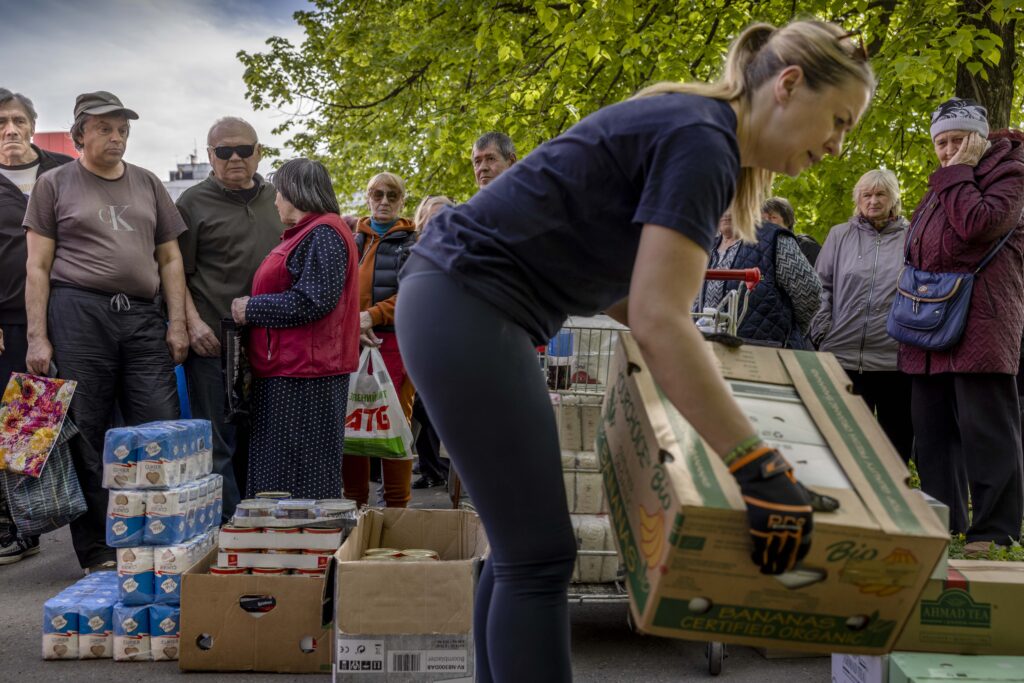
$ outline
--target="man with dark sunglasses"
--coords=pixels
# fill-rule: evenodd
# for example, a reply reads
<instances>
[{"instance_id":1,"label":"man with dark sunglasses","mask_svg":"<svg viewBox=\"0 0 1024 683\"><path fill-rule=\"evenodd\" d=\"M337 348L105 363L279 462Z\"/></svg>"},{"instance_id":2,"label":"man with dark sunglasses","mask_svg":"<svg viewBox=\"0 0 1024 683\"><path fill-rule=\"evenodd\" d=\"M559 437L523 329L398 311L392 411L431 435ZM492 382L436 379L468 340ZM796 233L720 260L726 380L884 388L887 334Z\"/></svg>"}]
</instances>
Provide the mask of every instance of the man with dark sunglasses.
<instances>
[{"instance_id":1,"label":"man with dark sunglasses","mask_svg":"<svg viewBox=\"0 0 1024 683\"><path fill-rule=\"evenodd\" d=\"M185 365L191 409L194 417L211 420L213 428L214 470L224 477L224 517L229 520L240 498L239 480L244 483L247 458L245 427L226 422L220 363L220 320L231 318L230 305L233 299L249 295L253 276L263 259L278 242L284 229L274 204L276 192L256 171L261 158L261 150L255 129L241 118L226 117L215 121L208 134L208 155L213 171L207 179L185 191L178 200L177 206L189 229L179 237L187 282L186 317L190 349Z\"/></svg>"}]
</instances>

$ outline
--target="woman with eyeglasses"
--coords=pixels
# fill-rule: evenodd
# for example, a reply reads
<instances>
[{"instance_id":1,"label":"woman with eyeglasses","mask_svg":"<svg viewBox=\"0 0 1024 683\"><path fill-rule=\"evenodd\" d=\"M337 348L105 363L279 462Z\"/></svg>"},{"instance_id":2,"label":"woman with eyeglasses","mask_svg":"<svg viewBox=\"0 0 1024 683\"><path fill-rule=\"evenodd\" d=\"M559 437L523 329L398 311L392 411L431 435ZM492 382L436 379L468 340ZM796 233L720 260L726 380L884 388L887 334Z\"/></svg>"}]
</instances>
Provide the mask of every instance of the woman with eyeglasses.
<instances>
[{"instance_id":1,"label":"woman with eyeglasses","mask_svg":"<svg viewBox=\"0 0 1024 683\"><path fill-rule=\"evenodd\" d=\"M795 176L827 155L839 155L844 137L865 111L875 83L870 66L844 30L826 22L798 21L781 28L756 23L736 37L717 82L655 84L630 100L601 109L530 153L463 205L443 208L432 220L405 267L396 319L405 360L456 467L471 491L492 548L477 588L474 616L478 681L571 681L568 590L577 548L566 503L557 430L544 376L538 372L535 347L554 336L568 315L592 315L603 310L630 327L660 388L726 463L745 497L754 560L765 574L790 570L810 550L811 499L779 452L766 447L732 396L688 310L701 285L720 217L731 207L735 232L751 242L773 171Z\"/></svg>"},{"instance_id":2,"label":"woman with eyeglasses","mask_svg":"<svg viewBox=\"0 0 1024 683\"><path fill-rule=\"evenodd\" d=\"M248 496L264 491L286 491L296 498L339 498L349 375L358 368L359 349L357 261L354 237L339 215L339 208L328 171L317 160L294 159L281 166L270 179L277 191L276 206L285 229L280 242L263 261L253 279L252 296L235 299L230 308L237 324L248 326L247 352L254 379L250 413L251 437L246 491Z\"/></svg>"},{"instance_id":3,"label":"woman with eyeglasses","mask_svg":"<svg viewBox=\"0 0 1024 683\"><path fill-rule=\"evenodd\" d=\"M394 313L398 290L398 274L417 239L414 222L400 216L405 200L405 183L397 174L384 172L376 175L368 183L366 197L370 215L358 219L353 227L359 260L360 317L360 341L363 346L378 347L398 396L406 419L411 421L415 389L406 372L394 329ZM413 460L380 459L384 500L387 507L406 507L411 497L412 470ZM345 497L355 501L361 507L369 503L371 462L368 457L345 454L342 467Z\"/></svg>"}]
</instances>

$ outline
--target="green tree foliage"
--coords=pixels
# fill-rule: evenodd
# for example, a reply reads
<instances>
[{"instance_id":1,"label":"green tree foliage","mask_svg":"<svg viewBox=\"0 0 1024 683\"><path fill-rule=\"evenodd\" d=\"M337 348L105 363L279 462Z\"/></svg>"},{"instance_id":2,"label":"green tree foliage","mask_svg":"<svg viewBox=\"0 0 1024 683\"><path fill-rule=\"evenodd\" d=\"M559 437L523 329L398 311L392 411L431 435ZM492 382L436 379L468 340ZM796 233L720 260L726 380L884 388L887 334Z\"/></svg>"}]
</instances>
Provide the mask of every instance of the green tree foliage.
<instances>
[{"instance_id":1,"label":"green tree foliage","mask_svg":"<svg viewBox=\"0 0 1024 683\"><path fill-rule=\"evenodd\" d=\"M296 153L317 156L330 167L341 196L355 196L375 171L388 169L406 177L413 197L441 192L463 200L475 191L469 161L471 144L483 131L502 130L513 136L521 156L601 106L620 101L647 84L661 80L714 79L731 38L752 20L781 24L799 16L818 16L861 33L880 81L874 102L839 158L829 160L797 179L780 178L774 191L794 201L800 228L822 238L830 226L851 215L851 188L862 172L879 166L894 169L904 185L904 204L911 208L921 196L934 161L928 131L929 114L939 102L954 94L958 67L972 75L975 92L1022 48L1024 10L1018 0L707 0L360 0L316 0L312 9L294 15L307 36L301 46L273 36L262 53L241 52L249 98L256 108L277 107L294 114L280 129L293 132L290 144ZM1023 86L1010 91L1005 120L1020 126ZM1022 83L1024 67L1018 59L1012 81Z\"/></svg>"}]
</instances>

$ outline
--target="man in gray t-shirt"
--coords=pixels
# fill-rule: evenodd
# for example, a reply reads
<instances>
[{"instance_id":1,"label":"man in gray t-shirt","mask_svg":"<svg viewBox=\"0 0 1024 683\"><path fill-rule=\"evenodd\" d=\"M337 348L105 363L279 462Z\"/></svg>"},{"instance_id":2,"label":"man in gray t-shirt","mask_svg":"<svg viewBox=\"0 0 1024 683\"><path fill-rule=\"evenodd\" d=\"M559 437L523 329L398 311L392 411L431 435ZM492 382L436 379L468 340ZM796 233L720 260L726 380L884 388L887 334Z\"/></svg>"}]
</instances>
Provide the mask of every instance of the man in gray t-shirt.
<instances>
[{"instance_id":1,"label":"man in gray t-shirt","mask_svg":"<svg viewBox=\"0 0 1024 683\"><path fill-rule=\"evenodd\" d=\"M106 492L102 487L102 452L105 432L112 418L115 401L128 425L180 416L174 365L184 360L188 347L185 319L185 280L177 238L187 228L162 184L152 173L123 161L131 120L139 117L111 93L102 91L80 95L76 101L71 136L82 157L39 178L32 192L24 220L28 248L26 298L28 333L27 367L31 373L46 374L55 362L59 377L79 381L69 414L83 435L84 446L73 450L77 474L89 509L72 524L72 539L82 568L108 567L115 555L105 544Z\"/></svg>"},{"instance_id":2,"label":"man in gray t-shirt","mask_svg":"<svg viewBox=\"0 0 1024 683\"><path fill-rule=\"evenodd\" d=\"M253 276L265 257L279 242L284 229L275 206L276 190L256 173L262 153L255 129L243 119L228 117L215 121L208 133L208 153L213 172L206 180L184 191L176 204L189 229L178 237L187 281L186 314L191 350L185 363L191 409L195 417L210 420L213 428L214 469L224 477L223 515L229 519L241 497L238 482L244 487L247 458L244 435L236 434L236 426L225 420L225 397L221 371L219 334L221 319L231 319L231 301L250 294Z\"/></svg>"}]
</instances>

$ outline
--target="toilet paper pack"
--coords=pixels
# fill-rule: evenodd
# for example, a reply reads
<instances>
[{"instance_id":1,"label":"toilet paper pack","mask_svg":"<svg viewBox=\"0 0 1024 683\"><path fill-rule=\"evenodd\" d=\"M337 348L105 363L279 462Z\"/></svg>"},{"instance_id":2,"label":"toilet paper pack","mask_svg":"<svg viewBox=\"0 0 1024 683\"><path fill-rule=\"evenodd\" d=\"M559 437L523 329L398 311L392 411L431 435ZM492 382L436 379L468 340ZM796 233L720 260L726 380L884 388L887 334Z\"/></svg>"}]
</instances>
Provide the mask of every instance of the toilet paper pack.
<instances>
[{"instance_id":1,"label":"toilet paper pack","mask_svg":"<svg viewBox=\"0 0 1024 683\"><path fill-rule=\"evenodd\" d=\"M149 612L149 606L125 605L121 603L116 603L113 609L113 660L118 661L147 661L151 659L151 650Z\"/></svg>"},{"instance_id":2,"label":"toilet paper pack","mask_svg":"<svg viewBox=\"0 0 1024 683\"><path fill-rule=\"evenodd\" d=\"M129 490L119 490L110 492L108 503L108 509L106 523L106 537L107 545L115 548L143 545L144 527L146 520L146 495L145 491Z\"/></svg>"},{"instance_id":3,"label":"toilet paper pack","mask_svg":"<svg viewBox=\"0 0 1024 683\"><path fill-rule=\"evenodd\" d=\"M50 599L44 603L43 618L42 659L47 660L79 659L78 615L76 601L73 597L60 595Z\"/></svg>"},{"instance_id":4,"label":"toilet paper pack","mask_svg":"<svg viewBox=\"0 0 1024 683\"><path fill-rule=\"evenodd\" d=\"M146 493L146 521L144 529L144 542L148 545L169 545L183 542L190 534L187 519L189 491L186 485L165 490L150 491Z\"/></svg>"},{"instance_id":5,"label":"toilet paper pack","mask_svg":"<svg viewBox=\"0 0 1024 683\"><path fill-rule=\"evenodd\" d=\"M117 554L117 567L120 601L126 605L143 605L152 603L155 599L154 548L146 546L118 549Z\"/></svg>"},{"instance_id":6,"label":"toilet paper pack","mask_svg":"<svg viewBox=\"0 0 1024 683\"><path fill-rule=\"evenodd\" d=\"M113 654L113 606L116 600L106 597L86 596L78 603L77 608L79 631L79 659L111 658Z\"/></svg>"},{"instance_id":7,"label":"toilet paper pack","mask_svg":"<svg viewBox=\"0 0 1024 683\"><path fill-rule=\"evenodd\" d=\"M180 607L168 605L152 605L149 609L152 657L154 661L169 661L178 659L179 647Z\"/></svg>"}]
</instances>

